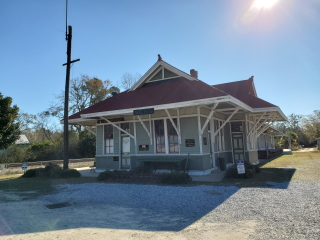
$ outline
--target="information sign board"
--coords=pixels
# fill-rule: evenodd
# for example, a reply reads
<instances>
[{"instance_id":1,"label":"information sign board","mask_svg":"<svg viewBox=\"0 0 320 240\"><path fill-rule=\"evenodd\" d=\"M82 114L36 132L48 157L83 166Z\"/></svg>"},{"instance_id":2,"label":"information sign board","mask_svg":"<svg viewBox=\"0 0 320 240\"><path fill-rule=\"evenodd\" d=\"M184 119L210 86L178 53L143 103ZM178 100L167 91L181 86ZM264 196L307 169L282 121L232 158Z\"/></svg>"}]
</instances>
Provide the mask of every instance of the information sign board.
<instances>
[{"instance_id":1,"label":"information sign board","mask_svg":"<svg viewBox=\"0 0 320 240\"><path fill-rule=\"evenodd\" d=\"M145 109L133 110L133 115L141 115L154 114L154 108L147 108L149 109Z\"/></svg>"},{"instance_id":2,"label":"information sign board","mask_svg":"<svg viewBox=\"0 0 320 240\"><path fill-rule=\"evenodd\" d=\"M22 170L27 170L28 164L29 163L23 163L22 166Z\"/></svg>"},{"instance_id":3,"label":"information sign board","mask_svg":"<svg viewBox=\"0 0 320 240\"><path fill-rule=\"evenodd\" d=\"M238 174L245 174L245 170L244 161L242 160L240 161L236 161Z\"/></svg>"}]
</instances>

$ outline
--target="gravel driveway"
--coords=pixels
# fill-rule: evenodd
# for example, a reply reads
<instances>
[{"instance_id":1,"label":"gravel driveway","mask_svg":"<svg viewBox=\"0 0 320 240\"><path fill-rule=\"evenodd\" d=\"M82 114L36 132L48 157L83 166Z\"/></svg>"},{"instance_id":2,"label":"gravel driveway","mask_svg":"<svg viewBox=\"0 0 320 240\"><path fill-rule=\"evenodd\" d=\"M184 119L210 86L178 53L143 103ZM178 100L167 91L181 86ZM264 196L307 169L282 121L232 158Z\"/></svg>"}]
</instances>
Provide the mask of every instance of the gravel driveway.
<instances>
[{"instance_id":1,"label":"gravel driveway","mask_svg":"<svg viewBox=\"0 0 320 240\"><path fill-rule=\"evenodd\" d=\"M42 196L35 200L24 201L17 199L13 202L0 202L0 239L52 239L56 238L67 239L227 239L320 239L320 183L300 182L289 183L272 183L274 187L256 188L240 188L233 186L204 186L182 187L124 184L87 183L74 185L68 184L59 186L60 190L58 194ZM49 209L45 206L62 202L70 204L62 208Z\"/></svg>"}]
</instances>

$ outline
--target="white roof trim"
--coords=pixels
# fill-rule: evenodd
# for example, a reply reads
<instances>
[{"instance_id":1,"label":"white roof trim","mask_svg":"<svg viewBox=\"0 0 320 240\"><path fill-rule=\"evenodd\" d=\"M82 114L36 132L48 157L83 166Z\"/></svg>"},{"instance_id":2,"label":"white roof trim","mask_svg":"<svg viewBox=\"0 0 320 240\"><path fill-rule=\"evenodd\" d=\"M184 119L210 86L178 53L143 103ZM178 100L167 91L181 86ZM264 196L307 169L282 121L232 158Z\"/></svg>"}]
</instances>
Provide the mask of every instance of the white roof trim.
<instances>
[{"instance_id":1,"label":"white roof trim","mask_svg":"<svg viewBox=\"0 0 320 240\"><path fill-rule=\"evenodd\" d=\"M86 122L92 121L93 122L97 120L95 119L81 118L78 118L74 119L69 119L68 122L71 123ZM60 120L60 123L62 124L65 122L62 120Z\"/></svg>"},{"instance_id":2,"label":"white roof trim","mask_svg":"<svg viewBox=\"0 0 320 240\"><path fill-rule=\"evenodd\" d=\"M233 103L237 106L252 113L269 112L277 112L286 120L287 120L286 116L282 112L279 107L259 108L253 108L230 95L219 97L193 100L181 102L167 104L157 105L145 106L134 108L124 109L109 111L91 113L85 114L81 114L81 118L69 120L69 123L85 122L86 121L95 121L89 118L96 117L107 116L127 114L132 114L134 110L146 108L154 108L154 110L174 109L177 108L192 106L205 105L222 102L229 102Z\"/></svg>"},{"instance_id":3,"label":"white roof trim","mask_svg":"<svg viewBox=\"0 0 320 240\"><path fill-rule=\"evenodd\" d=\"M258 97L255 86L254 81L253 79L252 81L252 86L254 91L255 97Z\"/></svg>"},{"instance_id":4,"label":"white roof trim","mask_svg":"<svg viewBox=\"0 0 320 240\"><path fill-rule=\"evenodd\" d=\"M281 116L281 117L285 119L285 121L287 121L287 117L284 114L279 107L275 106L277 107L260 108L253 108L253 112L256 113L261 112L265 112L268 111L266 112L274 111L272 112L277 111Z\"/></svg>"},{"instance_id":5,"label":"white roof trim","mask_svg":"<svg viewBox=\"0 0 320 240\"><path fill-rule=\"evenodd\" d=\"M92 113L86 114L82 114L81 117L82 119L90 117L96 117L112 115L127 114L132 114L133 110L141 109L146 108L154 108L154 110L160 110L177 108L184 107L210 104L217 102L221 102L230 101L230 100L229 96L225 96L221 97L217 97L213 98L201 99L194 100L175 103L166 104L158 105L145 106L134 108L124 109L109 111Z\"/></svg>"},{"instance_id":6,"label":"white roof trim","mask_svg":"<svg viewBox=\"0 0 320 240\"><path fill-rule=\"evenodd\" d=\"M144 83L146 83L145 82L153 72L154 71L160 66L162 66L172 72L176 74L189 80L199 80L195 78L194 78L182 71L178 69L163 61L158 61L139 79L136 83L129 91L132 91L136 89Z\"/></svg>"}]
</instances>

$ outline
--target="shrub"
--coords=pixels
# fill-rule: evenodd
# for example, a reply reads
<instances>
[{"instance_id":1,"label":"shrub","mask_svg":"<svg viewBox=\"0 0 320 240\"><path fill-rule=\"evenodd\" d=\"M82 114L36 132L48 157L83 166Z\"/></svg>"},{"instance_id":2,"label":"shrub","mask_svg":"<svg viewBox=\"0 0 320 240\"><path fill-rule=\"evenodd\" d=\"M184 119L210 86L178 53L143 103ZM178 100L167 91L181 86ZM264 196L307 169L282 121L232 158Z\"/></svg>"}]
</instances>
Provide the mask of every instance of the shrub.
<instances>
[{"instance_id":1,"label":"shrub","mask_svg":"<svg viewBox=\"0 0 320 240\"><path fill-rule=\"evenodd\" d=\"M225 178L250 178L254 177L255 172L256 173L260 173L260 169L259 166L255 165L251 165L251 164L245 161L245 174L238 174L237 169L237 168L236 164L235 164L229 168L227 170L225 174Z\"/></svg>"},{"instance_id":2,"label":"shrub","mask_svg":"<svg viewBox=\"0 0 320 240\"><path fill-rule=\"evenodd\" d=\"M78 150L78 151L82 158L83 157L87 158L89 157L93 157L95 156L96 148L96 136L88 131L86 129L85 131L81 131L79 135Z\"/></svg>"},{"instance_id":3,"label":"shrub","mask_svg":"<svg viewBox=\"0 0 320 240\"><path fill-rule=\"evenodd\" d=\"M63 170L60 166L50 163L49 165L44 168L31 169L26 171L26 172L21 176L26 178L35 177L41 177L60 178L73 178L80 177L81 175L77 170L73 169L71 169Z\"/></svg>"},{"instance_id":4,"label":"shrub","mask_svg":"<svg viewBox=\"0 0 320 240\"><path fill-rule=\"evenodd\" d=\"M141 165L140 166L130 171L133 174L142 175L151 174L155 171L154 170L151 166L147 166Z\"/></svg>"},{"instance_id":5,"label":"shrub","mask_svg":"<svg viewBox=\"0 0 320 240\"><path fill-rule=\"evenodd\" d=\"M239 177L238 174L236 165L232 165L232 166L228 168L226 172L224 177L227 178L235 178Z\"/></svg>"},{"instance_id":6,"label":"shrub","mask_svg":"<svg viewBox=\"0 0 320 240\"><path fill-rule=\"evenodd\" d=\"M44 168L45 170L45 172L49 172L58 170L62 169L61 170L63 169L58 165L51 163L50 163Z\"/></svg>"},{"instance_id":7,"label":"shrub","mask_svg":"<svg viewBox=\"0 0 320 240\"><path fill-rule=\"evenodd\" d=\"M192 181L191 177L186 173L181 172L163 173L153 173L153 171L150 172L149 170L145 173L143 168L139 168L137 171L137 169L129 171L121 171L117 170L111 171L108 170L103 172L99 174L98 179L98 180L103 181L113 180L120 181L120 182L124 180L130 182L147 183L170 184L172 185L177 184L187 184L191 181Z\"/></svg>"},{"instance_id":8,"label":"shrub","mask_svg":"<svg viewBox=\"0 0 320 240\"><path fill-rule=\"evenodd\" d=\"M161 178L160 182L163 184L187 184L192 181L191 177L186 173L180 172L174 172L172 173L163 173L161 174Z\"/></svg>"},{"instance_id":9,"label":"shrub","mask_svg":"<svg viewBox=\"0 0 320 240\"><path fill-rule=\"evenodd\" d=\"M113 174L111 171L107 170L105 171L100 173L98 177L98 180L101 181L108 180L112 178Z\"/></svg>"},{"instance_id":10,"label":"shrub","mask_svg":"<svg viewBox=\"0 0 320 240\"><path fill-rule=\"evenodd\" d=\"M22 176L22 177L27 178L36 177L36 169L30 169L26 171Z\"/></svg>"},{"instance_id":11,"label":"shrub","mask_svg":"<svg viewBox=\"0 0 320 240\"><path fill-rule=\"evenodd\" d=\"M61 175L60 173L60 178L76 178L81 176L81 174L75 169L68 169L66 170L62 170Z\"/></svg>"},{"instance_id":12,"label":"shrub","mask_svg":"<svg viewBox=\"0 0 320 240\"><path fill-rule=\"evenodd\" d=\"M11 146L0 154L0 163L15 163L26 162L29 158L30 155L26 148L21 147L17 145L12 145L14 146Z\"/></svg>"}]
</instances>

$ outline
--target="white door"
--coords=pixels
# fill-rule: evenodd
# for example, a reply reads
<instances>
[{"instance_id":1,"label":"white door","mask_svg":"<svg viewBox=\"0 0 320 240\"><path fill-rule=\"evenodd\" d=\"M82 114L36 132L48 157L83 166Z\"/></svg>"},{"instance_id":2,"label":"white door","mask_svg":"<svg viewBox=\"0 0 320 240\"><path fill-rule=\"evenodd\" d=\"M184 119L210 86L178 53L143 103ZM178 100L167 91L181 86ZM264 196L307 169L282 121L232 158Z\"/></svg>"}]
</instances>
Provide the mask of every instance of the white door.
<instances>
[{"instance_id":1,"label":"white door","mask_svg":"<svg viewBox=\"0 0 320 240\"><path fill-rule=\"evenodd\" d=\"M121 158L122 168L126 168L124 169L130 168L130 137L129 137L125 136L127 137L122 137L122 156Z\"/></svg>"}]
</instances>

